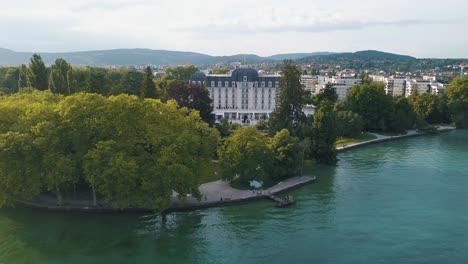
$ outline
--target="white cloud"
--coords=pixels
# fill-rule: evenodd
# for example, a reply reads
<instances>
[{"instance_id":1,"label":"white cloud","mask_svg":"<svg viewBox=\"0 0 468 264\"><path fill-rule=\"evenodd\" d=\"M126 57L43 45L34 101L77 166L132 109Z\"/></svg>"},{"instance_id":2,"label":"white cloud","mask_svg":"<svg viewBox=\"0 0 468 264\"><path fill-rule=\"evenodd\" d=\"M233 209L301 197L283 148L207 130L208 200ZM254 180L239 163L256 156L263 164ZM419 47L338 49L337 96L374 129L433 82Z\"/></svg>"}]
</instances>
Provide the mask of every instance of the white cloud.
<instances>
[{"instance_id":1,"label":"white cloud","mask_svg":"<svg viewBox=\"0 0 468 264\"><path fill-rule=\"evenodd\" d=\"M51 51L141 47L146 48L197 51L217 55L231 54L241 52L265 55L283 52L301 52L327 50L332 51L342 51L366 49L383 49L418 56L468 56L468 37L461 33L468 25L464 11L468 8L468 3L456 0L446 0L443 5L437 0L385 0L381 1L365 0L356 1L336 0L291 0L287 1L271 0L241 0L231 1L209 0L190 1L172 0L25 0L3 2L0 11L0 35L9 37L0 37L0 46L18 50ZM456 34L457 40L455 45L452 34ZM418 47L432 47L424 51Z\"/></svg>"}]
</instances>

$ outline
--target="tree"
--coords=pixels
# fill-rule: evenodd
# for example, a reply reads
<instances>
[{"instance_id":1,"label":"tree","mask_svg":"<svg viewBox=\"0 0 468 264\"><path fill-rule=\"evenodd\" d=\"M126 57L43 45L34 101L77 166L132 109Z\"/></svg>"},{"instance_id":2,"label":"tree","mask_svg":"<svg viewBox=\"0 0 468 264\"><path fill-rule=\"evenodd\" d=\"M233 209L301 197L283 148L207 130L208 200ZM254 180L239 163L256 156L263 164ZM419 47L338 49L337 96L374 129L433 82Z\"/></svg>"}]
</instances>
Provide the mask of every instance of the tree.
<instances>
[{"instance_id":1,"label":"tree","mask_svg":"<svg viewBox=\"0 0 468 264\"><path fill-rule=\"evenodd\" d=\"M298 132L296 131L299 124L304 122L305 118L303 111L303 97L305 93L301 81L301 69L292 61L284 61L282 68L282 75L280 79L280 91L276 103L276 107L274 111L271 115L270 123L270 127L273 133L280 131L286 128L294 135Z\"/></svg>"},{"instance_id":2,"label":"tree","mask_svg":"<svg viewBox=\"0 0 468 264\"><path fill-rule=\"evenodd\" d=\"M368 72L364 71L363 71L359 74L359 78L362 80L362 84L368 84L372 83L372 78L370 77Z\"/></svg>"},{"instance_id":3,"label":"tree","mask_svg":"<svg viewBox=\"0 0 468 264\"><path fill-rule=\"evenodd\" d=\"M221 119L219 123L215 126L216 128L219 132L222 138L224 138L228 137L231 133L231 126L229 123L228 119L224 118L222 119Z\"/></svg>"},{"instance_id":4,"label":"tree","mask_svg":"<svg viewBox=\"0 0 468 264\"><path fill-rule=\"evenodd\" d=\"M261 120L256 123L255 128L260 131L268 131L269 128L268 124L269 123L263 120Z\"/></svg>"},{"instance_id":5,"label":"tree","mask_svg":"<svg viewBox=\"0 0 468 264\"><path fill-rule=\"evenodd\" d=\"M271 151L274 155L272 177L280 179L297 175L300 171L303 153L299 144L299 139L296 137L292 137L287 129L283 129L270 139L269 146Z\"/></svg>"},{"instance_id":6,"label":"tree","mask_svg":"<svg viewBox=\"0 0 468 264\"><path fill-rule=\"evenodd\" d=\"M142 84L141 97L142 99L147 98L153 98L153 99L157 97L156 88L155 84L153 80L153 72L150 66L147 66L144 73L144 78Z\"/></svg>"},{"instance_id":7,"label":"tree","mask_svg":"<svg viewBox=\"0 0 468 264\"><path fill-rule=\"evenodd\" d=\"M105 76L102 72L98 71L91 71L87 78L85 91L91 93L108 94L104 91L106 91L106 80Z\"/></svg>"},{"instance_id":8,"label":"tree","mask_svg":"<svg viewBox=\"0 0 468 264\"><path fill-rule=\"evenodd\" d=\"M19 75L18 88L19 89L29 87L31 87L31 79L30 81L31 76L30 72L28 68L25 64L22 64L21 67Z\"/></svg>"},{"instance_id":9,"label":"tree","mask_svg":"<svg viewBox=\"0 0 468 264\"><path fill-rule=\"evenodd\" d=\"M261 181L265 179L271 170L272 167L273 157L268 145L268 137L265 135L259 132L253 127L246 127L237 129L235 133L225 140L223 144L218 151L223 178L229 181L236 181L246 185L252 180Z\"/></svg>"},{"instance_id":10,"label":"tree","mask_svg":"<svg viewBox=\"0 0 468 264\"><path fill-rule=\"evenodd\" d=\"M174 81L169 85L167 89L167 93L168 99L176 101L180 107L186 107L195 110L199 111L200 115L204 121L208 123L211 127L214 125L215 118L212 112L213 112L212 101L209 95L208 91L204 86L196 84L189 84L182 82L178 81Z\"/></svg>"},{"instance_id":11,"label":"tree","mask_svg":"<svg viewBox=\"0 0 468 264\"><path fill-rule=\"evenodd\" d=\"M18 92L19 77L20 73L20 69L16 67L7 67L9 68L4 68L4 72L3 81L0 86L7 87L9 91L8 93L14 93Z\"/></svg>"},{"instance_id":12,"label":"tree","mask_svg":"<svg viewBox=\"0 0 468 264\"><path fill-rule=\"evenodd\" d=\"M414 110L419 118L425 121L430 124L440 123L443 118L442 116L443 114L438 103L439 99L437 95L425 93L416 97L413 102L413 106Z\"/></svg>"},{"instance_id":13,"label":"tree","mask_svg":"<svg viewBox=\"0 0 468 264\"><path fill-rule=\"evenodd\" d=\"M448 107L451 115L452 120L458 128L468 128L468 76L463 77L454 79L450 84L446 91Z\"/></svg>"},{"instance_id":14,"label":"tree","mask_svg":"<svg viewBox=\"0 0 468 264\"><path fill-rule=\"evenodd\" d=\"M364 122L361 116L351 111L337 111L336 114L336 122L335 120L337 135L339 137L344 137L357 138L362 133L363 127Z\"/></svg>"},{"instance_id":15,"label":"tree","mask_svg":"<svg viewBox=\"0 0 468 264\"><path fill-rule=\"evenodd\" d=\"M344 102L342 106L344 110L348 110L358 114L364 119L364 129L372 131L387 131L391 128L390 124L392 120L392 116L394 112L393 105L393 100L390 95L386 95L383 83L377 83L376 82L369 84L365 84L353 86L347 94Z\"/></svg>"},{"instance_id":16,"label":"tree","mask_svg":"<svg viewBox=\"0 0 468 264\"><path fill-rule=\"evenodd\" d=\"M214 74L225 74L229 73L230 70L228 68L222 67L217 67L219 68L215 68L211 70L211 73Z\"/></svg>"},{"instance_id":17,"label":"tree","mask_svg":"<svg viewBox=\"0 0 468 264\"><path fill-rule=\"evenodd\" d=\"M69 73L72 69L71 65L67 63L64 59L60 58L55 61L55 64L51 66L49 81L49 88L52 92L64 95L68 95L71 93L70 88L70 83L69 79L70 75Z\"/></svg>"},{"instance_id":18,"label":"tree","mask_svg":"<svg viewBox=\"0 0 468 264\"><path fill-rule=\"evenodd\" d=\"M168 81L173 80L185 82L188 82L193 74L199 71L195 66L191 65L189 66L178 66L166 69L164 74L162 78L162 81Z\"/></svg>"},{"instance_id":19,"label":"tree","mask_svg":"<svg viewBox=\"0 0 468 264\"><path fill-rule=\"evenodd\" d=\"M395 97L393 100L394 108L394 112L393 119L390 125L392 131L400 133L404 132L408 129L412 128L416 122L417 116L413 108L409 99L404 97Z\"/></svg>"},{"instance_id":20,"label":"tree","mask_svg":"<svg viewBox=\"0 0 468 264\"><path fill-rule=\"evenodd\" d=\"M140 72L133 70L129 70L131 71L126 72L123 77L120 84L124 88L124 92L130 95L140 95L142 90L141 86L143 82L144 78L144 75Z\"/></svg>"},{"instance_id":21,"label":"tree","mask_svg":"<svg viewBox=\"0 0 468 264\"><path fill-rule=\"evenodd\" d=\"M337 162L337 153L335 144L337 139L335 122L336 118L333 109L332 103L324 99L321 104L316 113L314 119L312 126L312 152L314 157L316 161L320 163L333 164Z\"/></svg>"},{"instance_id":22,"label":"tree","mask_svg":"<svg viewBox=\"0 0 468 264\"><path fill-rule=\"evenodd\" d=\"M316 101L318 106L319 105L321 101L325 99L333 103L336 103L338 99L338 96L335 89L334 89L332 84L331 83L327 83L325 86L325 87L316 97Z\"/></svg>"},{"instance_id":23,"label":"tree","mask_svg":"<svg viewBox=\"0 0 468 264\"><path fill-rule=\"evenodd\" d=\"M31 73L31 82L33 87L39 90L46 90L48 87L48 76L47 69L40 55L36 54L34 54L32 58L29 66Z\"/></svg>"},{"instance_id":24,"label":"tree","mask_svg":"<svg viewBox=\"0 0 468 264\"><path fill-rule=\"evenodd\" d=\"M0 135L0 207L13 204L16 199L27 199L33 197L41 192L40 155L29 135L16 132L9 132Z\"/></svg>"}]
</instances>

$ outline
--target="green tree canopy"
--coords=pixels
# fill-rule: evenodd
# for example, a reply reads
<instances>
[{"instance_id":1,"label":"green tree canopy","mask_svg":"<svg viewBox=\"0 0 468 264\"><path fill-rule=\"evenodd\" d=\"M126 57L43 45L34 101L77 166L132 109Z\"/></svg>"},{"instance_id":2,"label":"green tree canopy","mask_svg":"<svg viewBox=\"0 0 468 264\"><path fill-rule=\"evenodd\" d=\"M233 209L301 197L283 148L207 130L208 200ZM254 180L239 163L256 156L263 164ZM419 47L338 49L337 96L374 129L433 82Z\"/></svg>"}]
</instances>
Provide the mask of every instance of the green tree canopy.
<instances>
[{"instance_id":1,"label":"green tree canopy","mask_svg":"<svg viewBox=\"0 0 468 264\"><path fill-rule=\"evenodd\" d=\"M273 168L271 177L274 177L278 179L282 179L288 177L294 176L298 174L301 168L302 158L303 152L299 143L299 139L296 137L292 137L287 129L283 129L270 139L269 147L274 156L273 164Z\"/></svg>"},{"instance_id":2,"label":"green tree canopy","mask_svg":"<svg viewBox=\"0 0 468 264\"><path fill-rule=\"evenodd\" d=\"M321 101L325 99L333 103L337 102L338 98L338 96L336 92L331 83L327 83L325 86L325 87L316 97L316 102L318 106L321 102Z\"/></svg>"},{"instance_id":3,"label":"green tree canopy","mask_svg":"<svg viewBox=\"0 0 468 264\"><path fill-rule=\"evenodd\" d=\"M272 168L273 156L268 145L268 137L264 134L259 132L253 127L244 127L235 131L235 133L226 139L218 151L223 178L230 181L237 181L243 184L248 184L248 182L253 180L262 181L266 179Z\"/></svg>"},{"instance_id":4,"label":"green tree canopy","mask_svg":"<svg viewBox=\"0 0 468 264\"><path fill-rule=\"evenodd\" d=\"M31 74L27 66L23 64L22 63L19 75L18 85L18 89L29 87L31 87Z\"/></svg>"},{"instance_id":5,"label":"green tree canopy","mask_svg":"<svg viewBox=\"0 0 468 264\"><path fill-rule=\"evenodd\" d=\"M348 110L358 114L364 119L364 129L372 131L387 131L391 129L391 124L392 116L394 111L392 97L386 94L384 88L384 84L375 82L370 84L363 84L352 87L348 93L342 106L344 110Z\"/></svg>"},{"instance_id":6,"label":"green tree canopy","mask_svg":"<svg viewBox=\"0 0 468 264\"><path fill-rule=\"evenodd\" d=\"M162 81L168 81L173 80L186 82L190 80L191 76L195 73L199 71L195 66L191 65L187 66L178 66L166 69L164 74L162 78Z\"/></svg>"},{"instance_id":7,"label":"green tree canopy","mask_svg":"<svg viewBox=\"0 0 468 264\"><path fill-rule=\"evenodd\" d=\"M69 73L72 69L71 65L67 63L64 59L60 58L55 61L55 64L51 66L49 80L49 89L54 93L65 95L69 95L71 91L70 90L70 82L69 77L71 76Z\"/></svg>"},{"instance_id":8,"label":"green tree canopy","mask_svg":"<svg viewBox=\"0 0 468 264\"><path fill-rule=\"evenodd\" d=\"M332 103L327 100L323 100L314 117L314 120L312 126L312 152L314 157L317 162L321 163L332 164L336 163L337 159L337 155L336 148L335 144L337 139L336 132L336 124L335 126L336 119Z\"/></svg>"},{"instance_id":9,"label":"green tree canopy","mask_svg":"<svg viewBox=\"0 0 468 264\"><path fill-rule=\"evenodd\" d=\"M95 203L101 197L118 208L134 206L149 208L161 211L166 209L170 204L173 191L177 192L183 201L190 194L199 197L199 177L209 169L218 143L218 132L201 120L198 112L183 108L179 109L175 101L170 101L166 104L154 99L141 100L134 96L123 95L106 97L96 94L80 93L64 97L47 92L34 92L17 94L0 98L0 203L10 203L16 199L29 198L41 192L48 190L56 194L58 203L62 203L63 194L78 182L86 184L93 191Z\"/></svg>"},{"instance_id":10,"label":"green tree canopy","mask_svg":"<svg viewBox=\"0 0 468 264\"><path fill-rule=\"evenodd\" d=\"M303 111L304 102L303 101L305 93L303 86L301 83L301 69L292 61L284 61L282 68L280 82L280 89L278 98L276 100L276 107L274 111L271 115L270 123L270 127L273 133L279 132L283 129L288 129L293 135L297 135L297 129L301 123L305 122L305 117Z\"/></svg>"},{"instance_id":11,"label":"green tree canopy","mask_svg":"<svg viewBox=\"0 0 468 264\"><path fill-rule=\"evenodd\" d=\"M31 73L31 82L33 87L39 90L46 90L48 87L48 74L47 69L40 55L36 54L34 54L32 58L29 66Z\"/></svg>"},{"instance_id":12,"label":"green tree canopy","mask_svg":"<svg viewBox=\"0 0 468 264\"><path fill-rule=\"evenodd\" d=\"M463 77L454 79L449 86L446 91L447 99L447 104L450 111L451 117L453 121L458 128L468 128L468 76Z\"/></svg>"},{"instance_id":13,"label":"green tree canopy","mask_svg":"<svg viewBox=\"0 0 468 264\"><path fill-rule=\"evenodd\" d=\"M361 116L351 111L336 111L336 133L338 137L344 137L357 138L361 134L363 130L363 126L364 122Z\"/></svg>"},{"instance_id":14,"label":"green tree canopy","mask_svg":"<svg viewBox=\"0 0 468 264\"><path fill-rule=\"evenodd\" d=\"M213 112L212 101L209 95L208 91L204 86L195 84L188 84L187 82L175 81L168 86L166 91L168 99L175 100L180 107L186 107L195 110L199 111L200 115L204 121L208 123L210 126L214 125L215 118L212 112Z\"/></svg>"},{"instance_id":15,"label":"green tree canopy","mask_svg":"<svg viewBox=\"0 0 468 264\"><path fill-rule=\"evenodd\" d=\"M153 73L152 69L149 66L145 68L144 77L142 84L141 97L142 98L151 98L155 99L157 96L156 86L153 80Z\"/></svg>"}]
</instances>

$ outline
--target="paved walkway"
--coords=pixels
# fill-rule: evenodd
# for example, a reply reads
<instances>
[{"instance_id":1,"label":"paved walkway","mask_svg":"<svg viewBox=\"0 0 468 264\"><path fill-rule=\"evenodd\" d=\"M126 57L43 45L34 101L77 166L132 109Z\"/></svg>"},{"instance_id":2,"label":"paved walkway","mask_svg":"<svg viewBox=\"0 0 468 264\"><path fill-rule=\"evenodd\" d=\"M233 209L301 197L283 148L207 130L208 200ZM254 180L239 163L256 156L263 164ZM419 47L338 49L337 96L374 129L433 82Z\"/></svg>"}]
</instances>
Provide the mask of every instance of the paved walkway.
<instances>
[{"instance_id":1,"label":"paved walkway","mask_svg":"<svg viewBox=\"0 0 468 264\"><path fill-rule=\"evenodd\" d=\"M254 191L248 190L240 190L232 188L227 182L221 180L203 184L199 188L203 198L200 201L190 196L186 202L180 201L176 196L172 197L172 204L168 211L185 210L192 210L200 208L228 205L228 204L245 202L251 200L264 198L265 194L275 194L296 188L316 180L316 177L302 176L298 176L285 180L270 188L263 190ZM17 203L32 207L60 210L97 211L116 211L113 207L102 200L97 201L101 206L98 208L93 207L91 200L64 200L64 206L58 206L55 196L43 194L31 200L17 200ZM150 211L152 210L141 208L130 208L125 211Z\"/></svg>"},{"instance_id":2,"label":"paved walkway","mask_svg":"<svg viewBox=\"0 0 468 264\"><path fill-rule=\"evenodd\" d=\"M337 151L339 152L364 146L377 143L405 138L417 136L426 135L427 133L414 130L408 130L406 134L402 135L394 136L389 136L372 133L370 133L374 135L378 138L371 140L357 143L346 145L343 147L337 147ZM456 129L455 127L451 126L438 126L437 128L440 132L444 132Z\"/></svg>"},{"instance_id":3,"label":"paved walkway","mask_svg":"<svg viewBox=\"0 0 468 264\"><path fill-rule=\"evenodd\" d=\"M250 190L239 190L231 187L229 183L221 180L204 184L202 184L199 188L203 198L199 201L194 198L189 198L187 202L183 203L176 198L173 199L172 209L177 210L190 209L204 207L219 206L232 203L238 203L256 199L264 198L265 195L270 194L275 194L293 189L312 182L316 180L316 177L304 176L297 176L280 182L274 186L263 190L258 190L254 191Z\"/></svg>"}]
</instances>

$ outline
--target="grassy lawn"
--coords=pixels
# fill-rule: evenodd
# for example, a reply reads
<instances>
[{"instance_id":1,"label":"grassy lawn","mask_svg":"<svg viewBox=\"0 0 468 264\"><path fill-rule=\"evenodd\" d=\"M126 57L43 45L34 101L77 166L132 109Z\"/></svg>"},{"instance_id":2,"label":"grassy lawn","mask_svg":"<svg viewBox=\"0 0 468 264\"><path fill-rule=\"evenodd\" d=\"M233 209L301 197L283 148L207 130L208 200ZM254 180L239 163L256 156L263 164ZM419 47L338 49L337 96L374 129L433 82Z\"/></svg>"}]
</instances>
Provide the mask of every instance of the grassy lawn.
<instances>
[{"instance_id":1,"label":"grassy lawn","mask_svg":"<svg viewBox=\"0 0 468 264\"><path fill-rule=\"evenodd\" d=\"M359 143L375 139L378 138L374 135L369 133L362 133L360 137L356 138L339 138L336 143L336 147L341 147L344 145L348 145L352 144Z\"/></svg>"},{"instance_id":2,"label":"grassy lawn","mask_svg":"<svg viewBox=\"0 0 468 264\"><path fill-rule=\"evenodd\" d=\"M211 168L203 173L202 174L200 178L200 184L202 184L219 180L221 179L221 177L220 173L216 174L214 173L216 172L220 172L219 163L212 161Z\"/></svg>"},{"instance_id":3,"label":"grassy lawn","mask_svg":"<svg viewBox=\"0 0 468 264\"><path fill-rule=\"evenodd\" d=\"M403 133L389 132L377 132L379 133L375 133L377 134L385 136L398 136L406 134L407 133Z\"/></svg>"}]
</instances>

